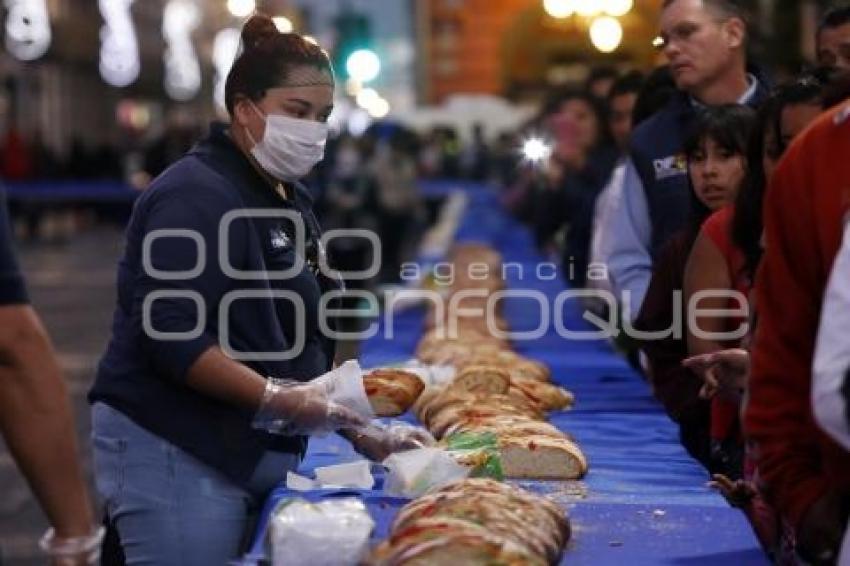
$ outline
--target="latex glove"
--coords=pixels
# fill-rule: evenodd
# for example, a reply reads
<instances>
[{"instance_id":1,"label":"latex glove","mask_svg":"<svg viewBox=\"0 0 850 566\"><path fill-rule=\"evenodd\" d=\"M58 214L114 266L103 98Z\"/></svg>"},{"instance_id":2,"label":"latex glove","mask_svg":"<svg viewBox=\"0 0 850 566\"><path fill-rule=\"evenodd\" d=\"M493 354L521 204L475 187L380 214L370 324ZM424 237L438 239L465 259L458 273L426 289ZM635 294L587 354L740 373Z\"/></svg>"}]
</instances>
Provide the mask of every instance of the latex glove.
<instances>
[{"instance_id":1,"label":"latex glove","mask_svg":"<svg viewBox=\"0 0 850 566\"><path fill-rule=\"evenodd\" d=\"M351 409L330 399L332 382L315 380L307 383L278 380L269 378L261 405L255 416L253 426L273 433L285 435L310 434L323 434L340 429L357 428L368 424L367 420Z\"/></svg>"},{"instance_id":2,"label":"latex glove","mask_svg":"<svg viewBox=\"0 0 850 566\"><path fill-rule=\"evenodd\" d=\"M351 439L353 446L359 453L373 461L381 462L392 453L420 448L434 444L435 440L431 434L423 428L400 422L396 422L386 426L374 423L358 429Z\"/></svg>"}]
</instances>

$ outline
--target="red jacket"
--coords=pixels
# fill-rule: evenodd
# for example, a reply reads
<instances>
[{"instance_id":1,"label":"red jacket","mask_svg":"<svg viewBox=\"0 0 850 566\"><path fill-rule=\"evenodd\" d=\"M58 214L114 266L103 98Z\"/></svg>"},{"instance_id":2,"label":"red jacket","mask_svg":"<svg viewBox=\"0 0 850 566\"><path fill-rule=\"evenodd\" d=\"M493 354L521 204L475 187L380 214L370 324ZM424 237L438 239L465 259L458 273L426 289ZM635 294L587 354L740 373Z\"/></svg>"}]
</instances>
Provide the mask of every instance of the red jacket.
<instances>
[{"instance_id":1,"label":"red jacket","mask_svg":"<svg viewBox=\"0 0 850 566\"><path fill-rule=\"evenodd\" d=\"M826 113L794 141L776 170L765 198L765 253L756 283L756 302L759 318L754 345L750 396L745 416L746 433L757 443L759 469L777 508L796 528L810 505L825 492L833 490L845 496L850 492L850 455L831 441L815 424L811 407L811 371L822 298L834 258L840 245L844 217L850 207L850 103L846 103Z\"/></svg>"}]
</instances>

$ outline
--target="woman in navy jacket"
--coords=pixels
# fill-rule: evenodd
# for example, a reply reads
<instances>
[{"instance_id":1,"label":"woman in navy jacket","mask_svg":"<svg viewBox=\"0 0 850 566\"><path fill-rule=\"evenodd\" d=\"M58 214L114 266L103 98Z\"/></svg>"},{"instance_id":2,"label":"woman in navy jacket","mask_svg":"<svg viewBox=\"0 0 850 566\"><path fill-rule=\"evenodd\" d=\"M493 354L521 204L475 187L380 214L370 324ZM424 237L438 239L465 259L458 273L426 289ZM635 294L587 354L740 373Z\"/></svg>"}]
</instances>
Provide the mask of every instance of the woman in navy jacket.
<instances>
[{"instance_id":1,"label":"woman in navy jacket","mask_svg":"<svg viewBox=\"0 0 850 566\"><path fill-rule=\"evenodd\" d=\"M288 470L296 468L306 448L306 433L343 429L356 448L367 456L380 457L414 439L385 436L366 437L350 430L363 424L356 413L329 400L327 391L310 380L332 369L334 343L322 333L320 297L338 286L320 270L319 230L307 191L298 182L322 158L333 97L333 72L326 52L295 34L280 34L270 19L254 15L242 29L243 48L227 79L225 96L231 124L213 125L210 136L158 177L137 202L127 230L127 248L118 270L118 297L111 339L91 393L96 483L130 564L224 564L238 555L241 540L250 528L250 517ZM257 429L257 415L275 428ZM289 380L285 386L268 377Z\"/></svg>"}]
</instances>

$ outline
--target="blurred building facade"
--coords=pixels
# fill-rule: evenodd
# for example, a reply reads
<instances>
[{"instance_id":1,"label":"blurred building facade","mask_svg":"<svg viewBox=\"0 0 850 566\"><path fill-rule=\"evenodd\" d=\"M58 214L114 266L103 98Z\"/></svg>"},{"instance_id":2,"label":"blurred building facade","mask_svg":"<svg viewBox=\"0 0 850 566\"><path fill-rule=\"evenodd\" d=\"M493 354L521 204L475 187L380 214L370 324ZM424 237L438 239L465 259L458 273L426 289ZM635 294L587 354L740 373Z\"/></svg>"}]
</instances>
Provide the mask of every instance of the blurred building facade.
<instances>
[{"instance_id":1,"label":"blurred building facade","mask_svg":"<svg viewBox=\"0 0 850 566\"><path fill-rule=\"evenodd\" d=\"M600 64L622 68L643 68L662 61L651 45L658 32L658 17L663 0L635 0L630 12L619 19L623 30L622 44L611 53L602 53L593 47L587 33L592 18L575 15L561 20L546 14L542 0L417 0L418 89L422 102L439 103L456 92L501 95L514 99L532 97L553 86L582 79L588 65ZM814 58L814 33L819 16L831 4L831 0L746 0L744 4L751 20L754 58L768 65L791 69Z\"/></svg>"},{"instance_id":2,"label":"blurred building facade","mask_svg":"<svg viewBox=\"0 0 850 566\"><path fill-rule=\"evenodd\" d=\"M662 0L635 0L633 10L621 19L624 32L623 44L610 54L600 54L588 41L587 21L576 17L558 21L545 13L541 0L255 0L6 0L2 13L4 46L0 59L0 70L4 78L0 92L0 129L7 131L12 127L56 154L68 154L75 143L90 147L109 146L119 150L143 143L167 126L173 116L202 125L217 115L213 99L216 76L224 71L215 60L224 29L232 40L243 20L228 9L232 5L254 7L265 13L287 17L298 32L312 34L331 52L341 39L340 17L345 14L359 15L369 23L368 45L381 57L381 74L369 85L389 102L390 115L406 113L417 105L440 103L453 94L486 94L526 100L554 85L579 79L589 63L603 63L623 68L647 66L657 59L650 42L657 32L657 15ZM813 54L813 34L818 16L829 0L750 0L759 57L790 68ZM165 55L173 47L163 28L165 10L173 3L193 5L199 14L184 43L197 59L201 79L196 92L175 101L165 86L166 72ZM50 30L50 46L44 54L31 61L23 61L10 50L9 40L14 8L46 6ZM138 76L121 87L106 83L98 66L105 39L110 33L125 40L127 23L132 24L133 42L138 55ZM355 106L352 96L343 102ZM121 10L130 15L121 21Z\"/></svg>"}]
</instances>

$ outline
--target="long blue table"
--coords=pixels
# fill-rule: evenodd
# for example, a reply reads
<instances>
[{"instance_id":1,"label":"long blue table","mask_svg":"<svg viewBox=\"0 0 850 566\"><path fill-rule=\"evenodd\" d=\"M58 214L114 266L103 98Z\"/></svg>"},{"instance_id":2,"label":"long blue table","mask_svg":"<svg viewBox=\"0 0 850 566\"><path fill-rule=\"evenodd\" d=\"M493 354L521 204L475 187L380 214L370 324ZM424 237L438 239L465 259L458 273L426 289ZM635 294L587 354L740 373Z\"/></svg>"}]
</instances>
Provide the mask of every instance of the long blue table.
<instances>
[{"instance_id":1,"label":"long blue table","mask_svg":"<svg viewBox=\"0 0 850 566\"><path fill-rule=\"evenodd\" d=\"M706 486L707 474L679 445L676 428L652 397L649 387L603 340L567 340L557 335L551 323L543 338L514 344L518 352L550 365L555 381L576 393L575 409L551 415L550 421L576 438L590 461L590 471L582 482L519 481L519 486L547 495L563 506L571 518L574 535L561 564L596 566L626 562L631 566L668 564L699 565L723 564L740 566L768 564L744 516ZM467 186L470 202L455 240L489 242L504 255L504 262L520 264L524 269L508 269L506 287L539 291L547 298L552 312L555 297L566 289L560 274L552 280L538 279L536 267L546 260L536 251L529 231L501 211L494 193L480 186ZM409 360L422 333L424 310L415 309L399 313L394 319L394 339L384 340L382 331L362 345L361 364L367 368ZM362 497L376 522L374 541L385 539L390 521L406 500L383 496L381 490L383 478L378 467L374 467L377 482L374 489L297 494L312 500L354 494ZM335 436L312 440L301 471L309 476L313 468L358 458L344 441ZM535 329L540 321L540 307L526 298L507 298L504 312L513 331ZM252 554L261 557L267 521L272 508L280 499L294 494L281 487L272 494L263 512ZM578 300L567 300L562 311L564 327L575 331L595 329L582 319ZM544 277L549 278L553 270L545 268Z\"/></svg>"}]
</instances>

